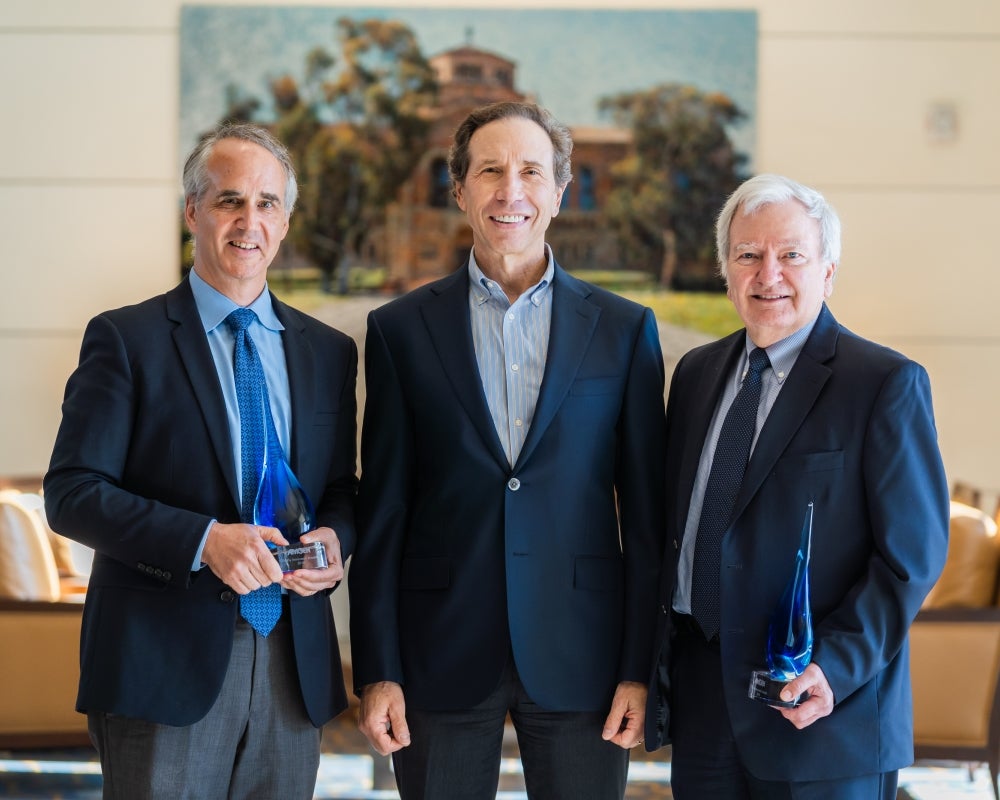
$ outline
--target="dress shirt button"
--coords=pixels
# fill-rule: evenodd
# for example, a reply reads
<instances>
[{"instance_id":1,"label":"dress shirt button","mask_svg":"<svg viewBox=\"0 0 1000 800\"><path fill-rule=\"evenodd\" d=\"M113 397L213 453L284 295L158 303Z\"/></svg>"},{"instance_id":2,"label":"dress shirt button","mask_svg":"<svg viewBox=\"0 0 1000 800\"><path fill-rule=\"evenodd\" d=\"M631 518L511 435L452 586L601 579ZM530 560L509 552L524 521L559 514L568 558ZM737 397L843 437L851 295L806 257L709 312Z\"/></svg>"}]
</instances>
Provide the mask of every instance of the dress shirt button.
<instances>
[{"instance_id":1,"label":"dress shirt button","mask_svg":"<svg viewBox=\"0 0 1000 800\"><path fill-rule=\"evenodd\" d=\"M515 426L520 428L523 424L522 420L520 418L516 418L514 421Z\"/></svg>"},{"instance_id":2,"label":"dress shirt button","mask_svg":"<svg viewBox=\"0 0 1000 800\"><path fill-rule=\"evenodd\" d=\"M521 485L519 479L515 478L511 478L508 482L507 487L512 491L518 491Z\"/></svg>"},{"instance_id":3,"label":"dress shirt button","mask_svg":"<svg viewBox=\"0 0 1000 800\"><path fill-rule=\"evenodd\" d=\"M519 371L519 364L515 363L511 365L511 370L515 372Z\"/></svg>"}]
</instances>

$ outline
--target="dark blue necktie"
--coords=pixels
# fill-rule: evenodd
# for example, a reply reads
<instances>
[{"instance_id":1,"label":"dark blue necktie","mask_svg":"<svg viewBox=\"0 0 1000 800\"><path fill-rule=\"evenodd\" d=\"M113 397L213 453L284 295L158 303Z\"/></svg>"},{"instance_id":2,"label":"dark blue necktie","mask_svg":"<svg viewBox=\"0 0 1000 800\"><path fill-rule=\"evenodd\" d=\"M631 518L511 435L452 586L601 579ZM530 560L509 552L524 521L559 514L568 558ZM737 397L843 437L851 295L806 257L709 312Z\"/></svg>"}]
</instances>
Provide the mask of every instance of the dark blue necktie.
<instances>
[{"instance_id":1,"label":"dark blue necktie","mask_svg":"<svg viewBox=\"0 0 1000 800\"><path fill-rule=\"evenodd\" d=\"M730 524L734 506L748 462L755 430L762 382L761 377L763 370L771 364L765 350L758 347L749 354L749 366L741 387L728 411L719 435L705 492L696 540L692 580L691 610L707 639L711 639L719 632L720 618L720 600L721 540Z\"/></svg>"},{"instance_id":2,"label":"dark blue necktie","mask_svg":"<svg viewBox=\"0 0 1000 800\"><path fill-rule=\"evenodd\" d=\"M255 500L262 475L265 447L278 446L277 437L270 411L267 388L259 355L247 328L258 318L251 309L239 308L231 313L225 321L235 337L234 358L234 372L238 407L240 419L242 476L241 521L253 525ZM281 614L281 589L279 584L270 584L240 597L241 614L257 632L266 637L270 633Z\"/></svg>"}]
</instances>

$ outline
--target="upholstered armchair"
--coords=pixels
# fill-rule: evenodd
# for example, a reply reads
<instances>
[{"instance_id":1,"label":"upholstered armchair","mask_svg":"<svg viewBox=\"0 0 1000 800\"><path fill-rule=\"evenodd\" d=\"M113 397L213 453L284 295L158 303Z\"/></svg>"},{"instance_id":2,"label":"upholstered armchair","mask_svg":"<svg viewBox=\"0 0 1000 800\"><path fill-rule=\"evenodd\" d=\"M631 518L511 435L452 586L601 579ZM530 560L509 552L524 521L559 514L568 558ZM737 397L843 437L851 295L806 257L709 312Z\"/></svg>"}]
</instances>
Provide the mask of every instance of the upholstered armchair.
<instances>
[{"instance_id":1,"label":"upholstered armchair","mask_svg":"<svg viewBox=\"0 0 1000 800\"><path fill-rule=\"evenodd\" d=\"M1000 770L1000 594L1000 539L995 522L978 509L954 501L951 506L950 541L945 569L911 628L911 674L913 687L915 752L916 760L947 760L988 763L995 795L1000 800L997 777Z\"/></svg>"},{"instance_id":2,"label":"upholstered armchair","mask_svg":"<svg viewBox=\"0 0 1000 800\"><path fill-rule=\"evenodd\" d=\"M0 748L79 745L88 743L86 718L74 710L79 673L79 638L86 581L75 568L69 542L48 529L40 495L5 489L0 492L0 679Z\"/></svg>"}]
</instances>

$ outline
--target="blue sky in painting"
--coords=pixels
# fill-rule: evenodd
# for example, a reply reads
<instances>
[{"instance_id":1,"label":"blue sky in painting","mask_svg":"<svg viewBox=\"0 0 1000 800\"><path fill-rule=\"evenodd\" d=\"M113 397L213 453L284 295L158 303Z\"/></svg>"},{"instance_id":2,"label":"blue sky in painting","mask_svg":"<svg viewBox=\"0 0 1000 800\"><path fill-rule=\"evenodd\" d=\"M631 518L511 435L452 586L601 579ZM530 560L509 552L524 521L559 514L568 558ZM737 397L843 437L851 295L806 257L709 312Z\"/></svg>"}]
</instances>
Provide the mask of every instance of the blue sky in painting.
<instances>
[{"instance_id":1,"label":"blue sky in painting","mask_svg":"<svg viewBox=\"0 0 1000 800\"><path fill-rule=\"evenodd\" d=\"M597 103L601 96L672 82L688 83L703 91L725 91L749 117L730 132L737 148L754 160L757 68L757 17L753 11L603 10L546 10L470 8L426 9L371 7L243 7L200 5L182 7L181 38L181 83L180 158L193 147L199 134L215 125L226 108L226 86L237 85L241 94L257 96L263 103L260 121L270 121L268 81L286 74L301 78L307 51L321 45L336 55L334 24L339 17L400 19L412 28L426 57L464 45L471 32L471 44L516 62L516 88L533 95L567 125L608 125L598 116Z\"/></svg>"}]
</instances>

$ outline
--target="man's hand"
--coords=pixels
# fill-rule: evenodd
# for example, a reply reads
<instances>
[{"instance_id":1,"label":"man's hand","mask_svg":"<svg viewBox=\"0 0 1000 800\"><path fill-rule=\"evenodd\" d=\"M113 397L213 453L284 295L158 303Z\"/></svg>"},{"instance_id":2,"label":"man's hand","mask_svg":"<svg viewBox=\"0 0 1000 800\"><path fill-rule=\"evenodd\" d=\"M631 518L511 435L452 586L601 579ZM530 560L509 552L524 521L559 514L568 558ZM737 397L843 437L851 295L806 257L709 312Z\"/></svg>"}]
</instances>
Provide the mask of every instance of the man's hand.
<instances>
[{"instance_id":1,"label":"man's hand","mask_svg":"<svg viewBox=\"0 0 1000 800\"><path fill-rule=\"evenodd\" d=\"M410 745L410 735L405 716L405 703L402 688L398 683L384 681L366 686L362 691L358 727L378 753L384 756Z\"/></svg>"},{"instance_id":2,"label":"man's hand","mask_svg":"<svg viewBox=\"0 0 1000 800\"><path fill-rule=\"evenodd\" d=\"M216 576L240 595L244 595L259 588L281 581L282 573L266 544L270 542L280 545L289 544L276 528L241 523L225 524L216 522L210 528L203 551L202 560Z\"/></svg>"},{"instance_id":3,"label":"man's hand","mask_svg":"<svg viewBox=\"0 0 1000 800\"><path fill-rule=\"evenodd\" d=\"M815 663L811 663L806 668L802 675L787 684L781 692L781 699L788 701L808 691L810 697L795 708L788 709L782 708L776 709L798 729L804 729L819 719L828 716L834 708L834 698L832 690L821 668Z\"/></svg>"},{"instance_id":4,"label":"man's hand","mask_svg":"<svg viewBox=\"0 0 1000 800\"><path fill-rule=\"evenodd\" d=\"M626 681L619 684L614 696L609 714L604 725L602 738L628 750L643 743L643 732L648 686L637 682Z\"/></svg>"},{"instance_id":5,"label":"man's hand","mask_svg":"<svg viewBox=\"0 0 1000 800\"><path fill-rule=\"evenodd\" d=\"M336 533L330 527L322 527L302 535L299 541L303 544L309 544L318 541L322 542L325 548L328 565L325 569L299 569L284 575L281 582L285 588L302 596L309 596L321 591L332 588L344 578L344 569L341 547Z\"/></svg>"}]
</instances>

